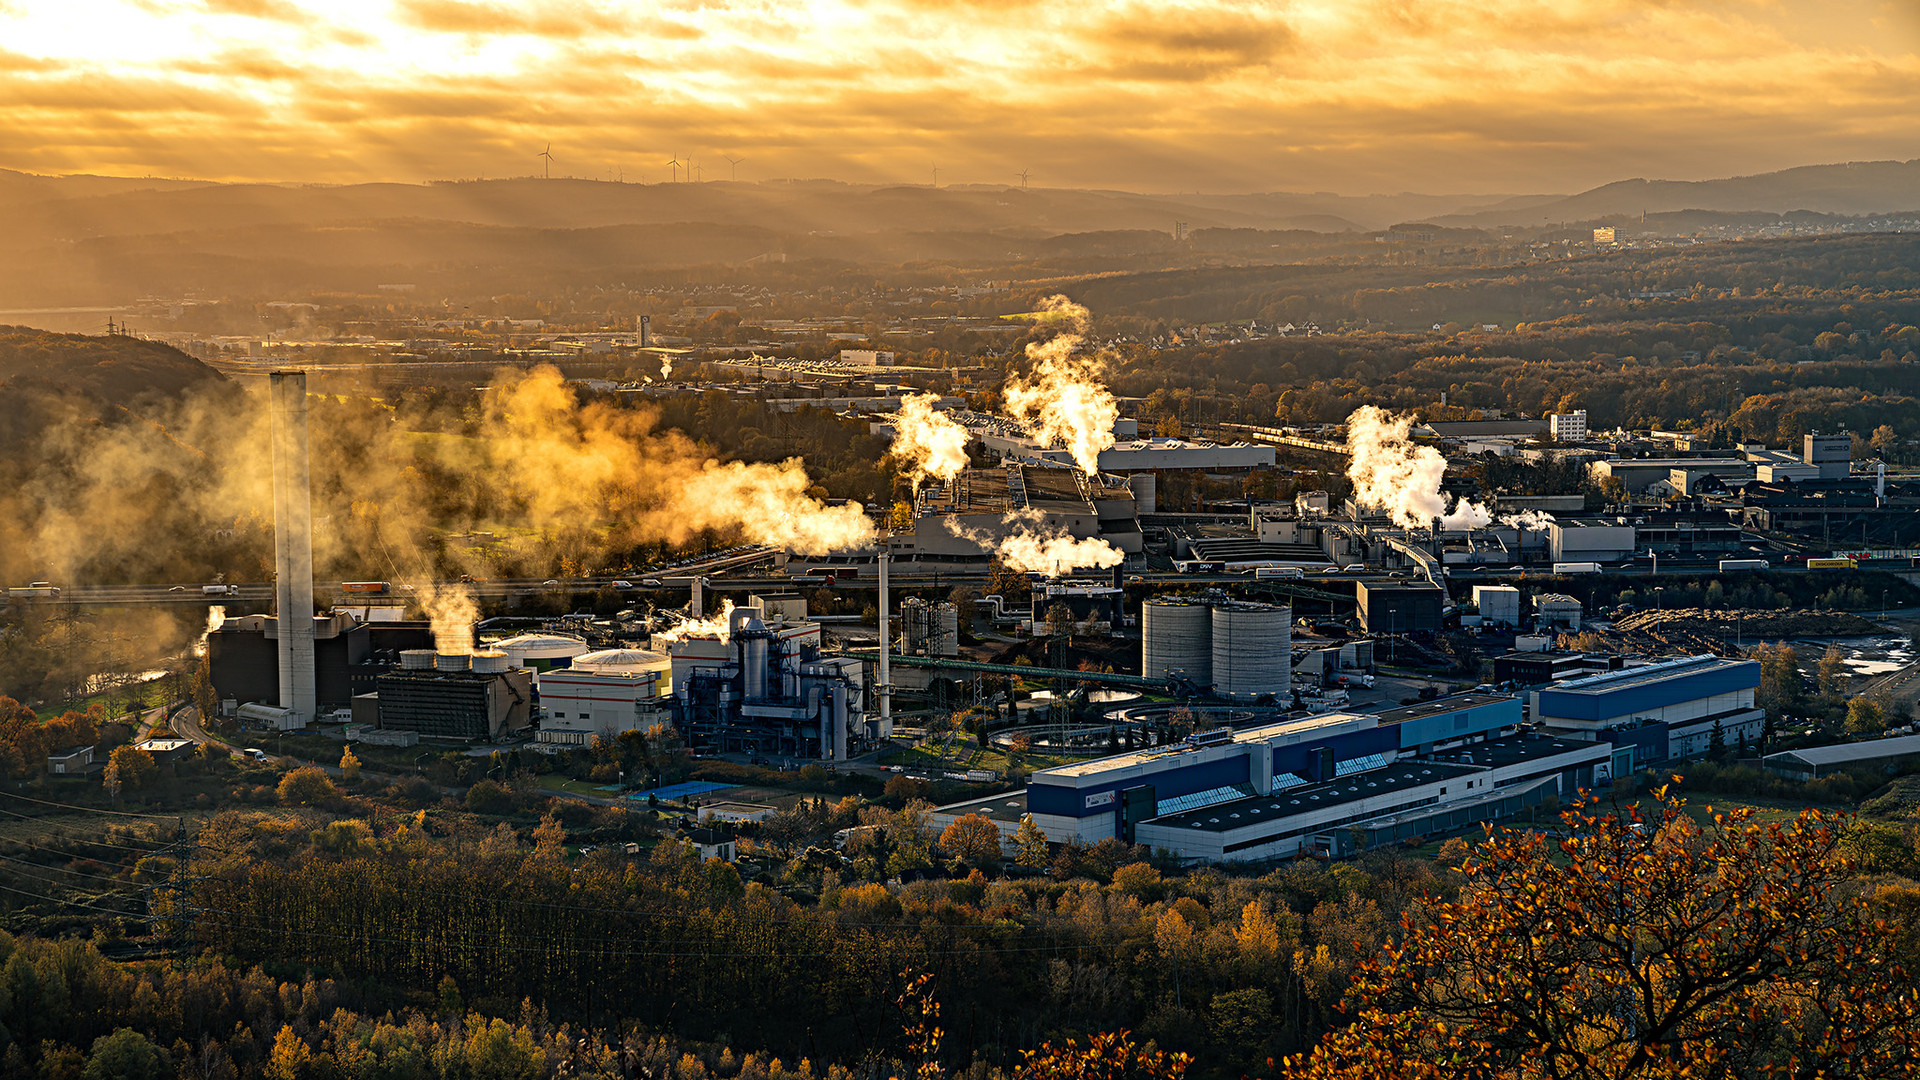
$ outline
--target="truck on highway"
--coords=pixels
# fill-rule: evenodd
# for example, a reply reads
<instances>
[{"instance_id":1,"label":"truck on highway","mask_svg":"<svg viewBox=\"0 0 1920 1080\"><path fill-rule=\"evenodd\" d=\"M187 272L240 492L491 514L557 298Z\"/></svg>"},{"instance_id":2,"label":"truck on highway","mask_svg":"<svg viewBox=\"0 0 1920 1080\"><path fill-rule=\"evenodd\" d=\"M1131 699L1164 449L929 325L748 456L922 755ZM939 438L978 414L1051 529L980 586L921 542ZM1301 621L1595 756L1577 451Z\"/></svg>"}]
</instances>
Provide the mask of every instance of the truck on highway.
<instances>
[{"instance_id":1,"label":"truck on highway","mask_svg":"<svg viewBox=\"0 0 1920 1080\"><path fill-rule=\"evenodd\" d=\"M1771 566L1769 560L1763 558L1759 559L1723 559L1719 561L1718 567L1721 572L1765 570Z\"/></svg>"},{"instance_id":2,"label":"truck on highway","mask_svg":"<svg viewBox=\"0 0 1920 1080\"><path fill-rule=\"evenodd\" d=\"M1264 566L1255 568L1254 575L1256 580L1291 579L1298 579L1304 577L1304 570L1297 566Z\"/></svg>"},{"instance_id":3,"label":"truck on highway","mask_svg":"<svg viewBox=\"0 0 1920 1080\"><path fill-rule=\"evenodd\" d=\"M1852 569L1857 568L1857 562L1851 558L1810 558L1805 562L1808 570L1827 569Z\"/></svg>"},{"instance_id":4,"label":"truck on highway","mask_svg":"<svg viewBox=\"0 0 1920 1080\"><path fill-rule=\"evenodd\" d=\"M10 599L58 599L60 595L60 588L48 582L41 581L22 587L9 587L7 592Z\"/></svg>"},{"instance_id":5,"label":"truck on highway","mask_svg":"<svg viewBox=\"0 0 1920 1080\"><path fill-rule=\"evenodd\" d=\"M203 595L214 596L234 596L239 595L240 590L237 585L221 584L207 584L202 587Z\"/></svg>"},{"instance_id":6,"label":"truck on highway","mask_svg":"<svg viewBox=\"0 0 1920 1080\"><path fill-rule=\"evenodd\" d=\"M387 595L391 590L391 583L384 581L359 581L357 582L343 582L341 588L344 593L359 595Z\"/></svg>"},{"instance_id":7,"label":"truck on highway","mask_svg":"<svg viewBox=\"0 0 1920 1080\"><path fill-rule=\"evenodd\" d=\"M1590 561L1582 562L1556 562L1552 564L1553 574L1560 575L1595 574L1601 573L1601 567L1599 563Z\"/></svg>"}]
</instances>

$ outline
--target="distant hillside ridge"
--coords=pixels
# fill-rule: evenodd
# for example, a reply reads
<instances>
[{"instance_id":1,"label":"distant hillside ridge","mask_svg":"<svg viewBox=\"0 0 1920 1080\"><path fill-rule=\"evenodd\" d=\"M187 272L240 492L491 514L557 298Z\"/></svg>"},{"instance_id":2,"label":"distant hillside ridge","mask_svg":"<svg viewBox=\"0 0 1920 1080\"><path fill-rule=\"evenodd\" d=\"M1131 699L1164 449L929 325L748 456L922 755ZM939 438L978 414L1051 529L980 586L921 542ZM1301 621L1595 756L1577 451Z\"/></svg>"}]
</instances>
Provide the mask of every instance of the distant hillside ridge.
<instances>
[{"instance_id":1,"label":"distant hillside ridge","mask_svg":"<svg viewBox=\"0 0 1920 1080\"><path fill-rule=\"evenodd\" d=\"M0 385L29 381L87 394L111 404L128 405L153 396L177 397L204 384L227 382L225 375L170 345L125 335L91 335L51 332L28 327L0 325Z\"/></svg>"},{"instance_id":2,"label":"distant hillside ridge","mask_svg":"<svg viewBox=\"0 0 1920 1080\"><path fill-rule=\"evenodd\" d=\"M1797 211L1850 216L1920 212L1920 158L1912 161L1883 161L1797 167L1764 174L1700 181L1629 179L1610 183L1573 196L1536 203L1524 202L1437 219L1443 225L1492 226L1587 221L1617 216L1695 211L1785 213Z\"/></svg>"}]
</instances>

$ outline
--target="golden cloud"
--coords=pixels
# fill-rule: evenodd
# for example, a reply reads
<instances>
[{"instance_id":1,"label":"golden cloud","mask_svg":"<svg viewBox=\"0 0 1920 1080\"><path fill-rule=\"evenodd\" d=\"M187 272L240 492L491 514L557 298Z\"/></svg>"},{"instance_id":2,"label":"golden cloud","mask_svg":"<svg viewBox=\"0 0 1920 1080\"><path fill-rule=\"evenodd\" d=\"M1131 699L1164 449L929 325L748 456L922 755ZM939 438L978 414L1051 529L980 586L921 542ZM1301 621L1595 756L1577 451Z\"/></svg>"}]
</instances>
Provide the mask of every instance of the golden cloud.
<instances>
[{"instance_id":1,"label":"golden cloud","mask_svg":"<svg viewBox=\"0 0 1920 1080\"><path fill-rule=\"evenodd\" d=\"M1056 185L1238 190L1276 188L1570 190L1629 175L1714 177L1824 160L1920 157L1920 66L1915 19L1884 0L1272 0L1268 1L832 0L777 5L751 0L75 0L67 4L0 5L0 166L51 171L154 171L239 179L357 180L534 173L533 152L551 141L565 171L665 179L669 155L748 156L741 178L834 175L869 181L924 181L937 159L943 180L998 182L1028 166Z\"/></svg>"}]
</instances>

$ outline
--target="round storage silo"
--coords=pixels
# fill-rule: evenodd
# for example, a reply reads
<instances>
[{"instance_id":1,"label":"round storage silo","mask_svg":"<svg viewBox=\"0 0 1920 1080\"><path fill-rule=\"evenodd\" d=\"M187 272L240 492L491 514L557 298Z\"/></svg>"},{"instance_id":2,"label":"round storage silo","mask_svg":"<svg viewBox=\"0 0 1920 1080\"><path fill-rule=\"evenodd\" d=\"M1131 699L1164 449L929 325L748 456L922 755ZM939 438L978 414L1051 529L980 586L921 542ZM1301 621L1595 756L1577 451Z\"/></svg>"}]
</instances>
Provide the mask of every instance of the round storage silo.
<instances>
[{"instance_id":1,"label":"round storage silo","mask_svg":"<svg viewBox=\"0 0 1920 1080\"><path fill-rule=\"evenodd\" d=\"M471 669L477 673L500 673L509 670L509 662L505 653L497 650L482 650L472 654Z\"/></svg>"},{"instance_id":2,"label":"round storage silo","mask_svg":"<svg viewBox=\"0 0 1920 1080\"><path fill-rule=\"evenodd\" d=\"M1269 693L1283 699L1291 693L1291 609L1267 604L1231 603L1214 607L1211 622L1211 654L1215 693L1245 700Z\"/></svg>"},{"instance_id":3,"label":"round storage silo","mask_svg":"<svg viewBox=\"0 0 1920 1080\"><path fill-rule=\"evenodd\" d=\"M1151 600L1143 603L1141 621L1143 638L1142 675L1160 680L1178 671L1198 686L1207 686L1215 680L1212 664L1212 628L1209 606L1198 602L1178 600Z\"/></svg>"},{"instance_id":4,"label":"round storage silo","mask_svg":"<svg viewBox=\"0 0 1920 1080\"><path fill-rule=\"evenodd\" d=\"M1134 496L1136 513L1155 513L1157 508L1157 477L1150 473L1130 474L1125 482Z\"/></svg>"}]
</instances>

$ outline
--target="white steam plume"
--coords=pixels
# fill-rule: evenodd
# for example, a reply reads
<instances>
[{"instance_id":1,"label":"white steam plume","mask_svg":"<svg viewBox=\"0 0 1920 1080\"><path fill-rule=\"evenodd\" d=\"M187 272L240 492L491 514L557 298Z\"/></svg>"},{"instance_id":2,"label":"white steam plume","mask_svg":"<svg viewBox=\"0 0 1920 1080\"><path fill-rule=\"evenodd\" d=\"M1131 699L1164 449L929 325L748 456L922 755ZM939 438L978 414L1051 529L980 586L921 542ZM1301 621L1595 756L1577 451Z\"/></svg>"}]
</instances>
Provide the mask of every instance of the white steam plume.
<instances>
[{"instance_id":1,"label":"white steam plume","mask_svg":"<svg viewBox=\"0 0 1920 1080\"><path fill-rule=\"evenodd\" d=\"M730 616L735 607L731 600L724 600L718 615L705 619L694 619L689 616L674 615L682 621L673 626L653 634L650 643L656 651L662 649L669 644L689 638L712 636L724 643L730 640Z\"/></svg>"},{"instance_id":2,"label":"white steam plume","mask_svg":"<svg viewBox=\"0 0 1920 1080\"><path fill-rule=\"evenodd\" d=\"M671 357L663 355L660 373L663 380L670 378L673 368Z\"/></svg>"},{"instance_id":3,"label":"white steam plume","mask_svg":"<svg viewBox=\"0 0 1920 1080\"><path fill-rule=\"evenodd\" d=\"M969 434L964 427L934 407L940 398L932 393L905 396L896 417L896 434L888 454L907 464L912 485L916 492L924 480L951 481L967 466L965 447Z\"/></svg>"},{"instance_id":4,"label":"white steam plume","mask_svg":"<svg viewBox=\"0 0 1920 1080\"><path fill-rule=\"evenodd\" d=\"M1347 417L1347 446L1352 458L1347 474L1355 486L1355 501L1363 506L1387 512L1395 523L1409 529L1430 529L1437 518L1444 529L1478 529L1492 523L1493 515L1481 505L1463 498L1450 513L1440 487L1447 463L1440 451L1410 441L1412 415L1395 418L1375 406L1363 406Z\"/></svg>"},{"instance_id":5,"label":"white steam plume","mask_svg":"<svg viewBox=\"0 0 1920 1080\"><path fill-rule=\"evenodd\" d=\"M951 518L943 524L952 534L994 550L1000 560L1014 570L1058 576L1081 568L1110 568L1124 561L1124 553L1105 541L1097 538L1079 539L1054 529L1040 530L1044 516L1039 510L1012 511L1003 516L1002 524L1014 530L1005 536L996 536L988 531L968 528Z\"/></svg>"},{"instance_id":6,"label":"white steam plume","mask_svg":"<svg viewBox=\"0 0 1920 1080\"><path fill-rule=\"evenodd\" d=\"M1539 510L1530 509L1522 511L1500 515L1498 520L1501 524L1527 531L1540 531L1556 520L1552 514Z\"/></svg>"},{"instance_id":7,"label":"white steam plume","mask_svg":"<svg viewBox=\"0 0 1920 1080\"><path fill-rule=\"evenodd\" d=\"M1104 363L1097 357L1074 354L1086 334L1088 310L1063 296L1054 296L1044 302L1042 310L1054 318L1068 322L1070 328L1049 340L1027 344L1026 353L1035 366L1028 376L1011 378L1003 390L1008 413L1039 441L1069 449L1077 466L1089 475L1098 474L1098 453L1114 445L1113 427L1119 413L1116 400L1098 376Z\"/></svg>"},{"instance_id":8,"label":"white steam plume","mask_svg":"<svg viewBox=\"0 0 1920 1080\"><path fill-rule=\"evenodd\" d=\"M414 583L414 596L426 615L431 627L436 652L449 655L471 654L474 646L474 627L480 613L469 592L457 586L440 586L429 580Z\"/></svg>"}]
</instances>

